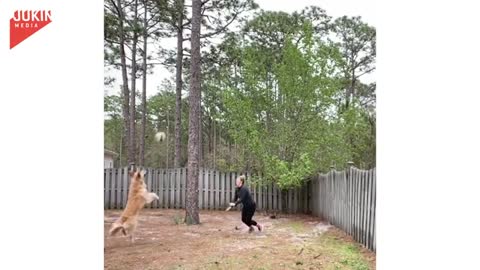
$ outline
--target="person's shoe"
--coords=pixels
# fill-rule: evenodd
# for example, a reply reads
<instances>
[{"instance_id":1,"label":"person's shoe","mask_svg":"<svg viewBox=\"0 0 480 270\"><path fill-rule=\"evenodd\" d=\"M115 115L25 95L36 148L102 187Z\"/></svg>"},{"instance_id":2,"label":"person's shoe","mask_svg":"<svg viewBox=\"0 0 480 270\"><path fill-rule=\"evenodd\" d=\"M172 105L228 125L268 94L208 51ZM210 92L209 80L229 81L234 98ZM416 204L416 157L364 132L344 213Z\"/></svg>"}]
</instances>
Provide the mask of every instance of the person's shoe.
<instances>
[{"instance_id":1,"label":"person's shoe","mask_svg":"<svg viewBox=\"0 0 480 270\"><path fill-rule=\"evenodd\" d=\"M254 229L251 225L249 228L249 233L251 233L255 230Z\"/></svg>"}]
</instances>

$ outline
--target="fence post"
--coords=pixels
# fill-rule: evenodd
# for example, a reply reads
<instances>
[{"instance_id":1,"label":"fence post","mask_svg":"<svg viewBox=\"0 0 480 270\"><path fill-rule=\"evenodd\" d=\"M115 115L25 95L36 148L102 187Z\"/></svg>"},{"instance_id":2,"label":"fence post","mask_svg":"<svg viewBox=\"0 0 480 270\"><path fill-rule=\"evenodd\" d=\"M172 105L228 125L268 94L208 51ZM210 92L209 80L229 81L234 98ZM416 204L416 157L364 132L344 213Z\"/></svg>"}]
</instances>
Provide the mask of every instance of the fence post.
<instances>
[{"instance_id":1,"label":"fence post","mask_svg":"<svg viewBox=\"0 0 480 270\"><path fill-rule=\"evenodd\" d=\"M353 235L354 224L355 220L354 212L355 208L355 204L354 200L355 196L356 195L354 191L355 191L352 174L352 170L351 170L354 165L354 162L350 161L348 162L347 163L347 168L345 169L346 173L346 180L348 188L348 218L347 233L351 235Z\"/></svg>"}]
</instances>

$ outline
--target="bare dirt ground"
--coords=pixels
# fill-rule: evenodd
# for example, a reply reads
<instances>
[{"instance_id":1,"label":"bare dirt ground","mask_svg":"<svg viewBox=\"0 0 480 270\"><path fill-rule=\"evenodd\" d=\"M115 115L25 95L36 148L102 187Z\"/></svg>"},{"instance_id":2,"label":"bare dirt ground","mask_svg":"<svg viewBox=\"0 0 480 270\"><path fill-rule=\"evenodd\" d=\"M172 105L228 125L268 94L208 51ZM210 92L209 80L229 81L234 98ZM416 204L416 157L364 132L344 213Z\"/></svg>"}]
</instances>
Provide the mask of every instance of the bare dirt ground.
<instances>
[{"instance_id":1,"label":"bare dirt ground","mask_svg":"<svg viewBox=\"0 0 480 270\"><path fill-rule=\"evenodd\" d=\"M256 212L254 219L265 226L265 231L249 233L247 227L240 221L240 211L200 211L200 219L203 224L190 226L183 224L184 210L162 209L142 209L135 237L135 243L131 244L128 238L121 236L107 237L109 227L121 213L119 210L105 210L104 221L105 236L104 241L104 269L115 270L195 269L351 269L360 270L375 269L375 254L362 247L341 231L329 225L317 218L305 215L290 215L274 219Z\"/></svg>"}]
</instances>

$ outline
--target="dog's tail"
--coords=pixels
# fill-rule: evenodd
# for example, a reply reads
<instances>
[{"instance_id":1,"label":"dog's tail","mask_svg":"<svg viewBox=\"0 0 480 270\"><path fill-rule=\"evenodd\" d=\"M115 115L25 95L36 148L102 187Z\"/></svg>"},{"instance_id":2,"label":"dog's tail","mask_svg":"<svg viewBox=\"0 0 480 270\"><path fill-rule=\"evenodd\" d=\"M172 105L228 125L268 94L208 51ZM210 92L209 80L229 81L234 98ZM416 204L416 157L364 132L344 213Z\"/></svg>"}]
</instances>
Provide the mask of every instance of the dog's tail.
<instances>
[{"instance_id":1,"label":"dog's tail","mask_svg":"<svg viewBox=\"0 0 480 270\"><path fill-rule=\"evenodd\" d=\"M125 236L127 235L126 232L125 228L122 224L114 223L112 226L112 227L109 232L109 235L112 236L113 236L120 231L122 231L122 232Z\"/></svg>"}]
</instances>

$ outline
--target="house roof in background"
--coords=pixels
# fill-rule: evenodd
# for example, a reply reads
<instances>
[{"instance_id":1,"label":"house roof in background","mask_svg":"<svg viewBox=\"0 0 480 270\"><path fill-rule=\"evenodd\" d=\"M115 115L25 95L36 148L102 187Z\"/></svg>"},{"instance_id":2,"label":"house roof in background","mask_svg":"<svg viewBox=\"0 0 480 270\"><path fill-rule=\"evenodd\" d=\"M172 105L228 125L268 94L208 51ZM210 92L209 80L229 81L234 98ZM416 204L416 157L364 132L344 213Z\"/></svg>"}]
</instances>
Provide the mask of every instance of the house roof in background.
<instances>
[{"instance_id":1,"label":"house roof in background","mask_svg":"<svg viewBox=\"0 0 480 270\"><path fill-rule=\"evenodd\" d=\"M119 155L115 152L107 149L104 149L104 154L106 154L114 156L118 156Z\"/></svg>"}]
</instances>

